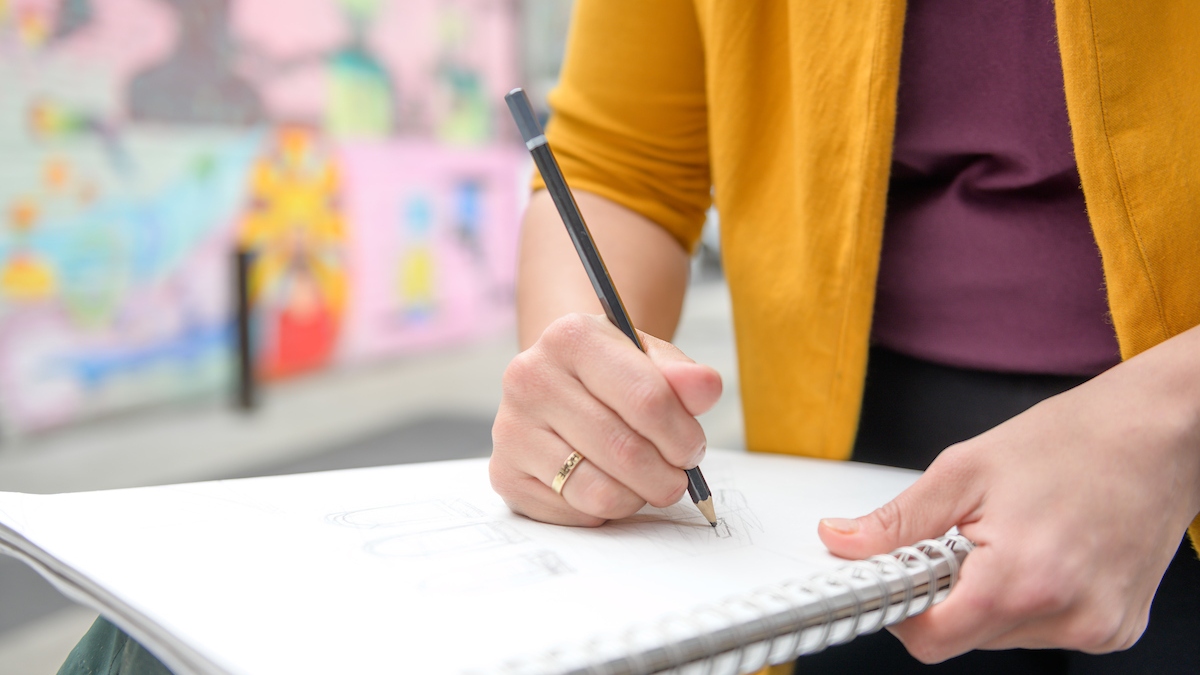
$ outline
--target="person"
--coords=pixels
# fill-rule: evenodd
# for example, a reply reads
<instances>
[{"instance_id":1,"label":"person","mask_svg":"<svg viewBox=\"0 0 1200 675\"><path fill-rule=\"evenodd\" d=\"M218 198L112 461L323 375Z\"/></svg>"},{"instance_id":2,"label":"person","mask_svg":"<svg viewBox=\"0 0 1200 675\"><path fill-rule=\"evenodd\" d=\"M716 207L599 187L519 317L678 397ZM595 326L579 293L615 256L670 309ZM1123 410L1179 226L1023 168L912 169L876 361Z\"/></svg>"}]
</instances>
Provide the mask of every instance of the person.
<instances>
[{"instance_id":1,"label":"person","mask_svg":"<svg viewBox=\"0 0 1200 675\"><path fill-rule=\"evenodd\" d=\"M747 446L753 450L929 467L914 487L872 514L831 514L818 531L834 554L861 558L956 527L977 543L950 598L927 613L882 632L804 659L807 672L902 672L936 661L930 672L1200 672L1200 564L1183 534L1200 509L1200 126L1200 3L1066 0L723 2L719 0L577 0L568 54L547 133L636 324L647 333L648 359L607 323L546 194L533 194L524 225L518 293L521 352L507 369L494 429L493 485L515 511L549 522L590 527L682 496L685 469L702 461L706 441L695 418L720 396L720 377L670 345L686 287L688 259L713 192L722 217L722 255L734 306ZM141 672L112 664L143 660L144 650L101 619L60 672ZM557 495L549 484L572 449L586 457Z\"/></svg>"},{"instance_id":2,"label":"person","mask_svg":"<svg viewBox=\"0 0 1200 675\"><path fill-rule=\"evenodd\" d=\"M905 672L940 662L932 672L1126 673L1200 670L1200 563L1184 535L1200 510L1200 200L1200 4L1177 0L1154 3L1029 0L732 3L713 0L577 0L561 79L546 132L633 320L646 333L647 359L607 322L546 192L533 193L524 222L518 274L519 354L507 368L493 432L492 485L514 511L541 521L586 527L678 500L686 489L683 471L704 459L705 437L696 418L720 396L720 376L670 345L687 285L689 260L711 199L721 213L722 257L732 300L748 449L928 468L910 489L871 514L832 514L818 526L821 539L838 556L861 558L957 529L978 544L946 602L881 633L800 661L804 672ZM551 480L573 450L585 457L557 494Z\"/></svg>"}]
</instances>

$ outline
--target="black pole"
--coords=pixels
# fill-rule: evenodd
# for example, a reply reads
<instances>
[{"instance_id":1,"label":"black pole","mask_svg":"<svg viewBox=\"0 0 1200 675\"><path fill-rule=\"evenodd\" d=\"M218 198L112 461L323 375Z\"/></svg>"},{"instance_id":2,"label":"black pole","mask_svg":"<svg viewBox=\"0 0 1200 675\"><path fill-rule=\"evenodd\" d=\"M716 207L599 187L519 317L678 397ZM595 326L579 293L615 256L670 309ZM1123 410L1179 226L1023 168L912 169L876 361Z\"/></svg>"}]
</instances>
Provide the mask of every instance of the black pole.
<instances>
[{"instance_id":1,"label":"black pole","mask_svg":"<svg viewBox=\"0 0 1200 675\"><path fill-rule=\"evenodd\" d=\"M236 406L242 411L251 411L257 407L258 396L251 331L252 311L249 294L249 285L250 271L254 256L252 251L237 247L234 252L234 281L237 366L236 381Z\"/></svg>"}]
</instances>

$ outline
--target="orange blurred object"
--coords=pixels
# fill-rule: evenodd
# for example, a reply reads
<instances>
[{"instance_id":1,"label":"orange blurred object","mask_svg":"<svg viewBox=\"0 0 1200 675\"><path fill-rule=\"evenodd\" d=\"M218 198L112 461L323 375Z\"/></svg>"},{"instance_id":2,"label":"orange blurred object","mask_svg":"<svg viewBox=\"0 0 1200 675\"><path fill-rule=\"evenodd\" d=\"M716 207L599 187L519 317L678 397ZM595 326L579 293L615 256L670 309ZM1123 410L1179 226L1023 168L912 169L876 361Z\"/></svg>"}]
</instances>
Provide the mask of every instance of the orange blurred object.
<instances>
[{"instance_id":1,"label":"orange blurred object","mask_svg":"<svg viewBox=\"0 0 1200 675\"><path fill-rule=\"evenodd\" d=\"M47 187L54 191L60 191L66 186L70 178L71 168L69 163L59 158L55 158L46 161L43 171L43 180Z\"/></svg>"},{"instance_id":2,"label":"orange blurred object","mask_svg":"<svg viewBox=\"0 0 1200 675\"><path fill-rule=\"evenodd\" d=\"M36 202L31 198L26 197L17 199L9 208L9 220L11 225L15 230L23 232L32 229L36 224L40 216L40 210Z\"/></svg>"}]
</instances>

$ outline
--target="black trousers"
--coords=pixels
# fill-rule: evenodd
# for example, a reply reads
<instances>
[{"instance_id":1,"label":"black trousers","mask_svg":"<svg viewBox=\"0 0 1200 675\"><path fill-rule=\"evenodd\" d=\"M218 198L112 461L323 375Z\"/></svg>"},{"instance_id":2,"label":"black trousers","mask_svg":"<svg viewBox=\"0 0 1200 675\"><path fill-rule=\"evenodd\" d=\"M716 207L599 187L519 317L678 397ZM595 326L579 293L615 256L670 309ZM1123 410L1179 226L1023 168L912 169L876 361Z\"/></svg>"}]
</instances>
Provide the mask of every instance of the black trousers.
<instances>
[{"instance_id":1,"label":"black trousers","mask_svg":"<svg viewBox=\"0 0 1200 675\"><path fill-rule=\"evenodd\" d=\"M923 470L947 446L972 437L1024 411L1036 403L1082 383L1087 378L1012 374L958 369L925 362L876 347L871 350L859 431L853 455L854 460ZM1148 628L1136 645L1127 651L1103 655L1091 655L1061 650L977 651L928 667L909 656L897 639L884 630L797 660L796 674L815 673L1027 674L1116 675L1178 673L1200 673L1200 560L1185 536L1153 600Z\"/></svg>"}]
</instances>

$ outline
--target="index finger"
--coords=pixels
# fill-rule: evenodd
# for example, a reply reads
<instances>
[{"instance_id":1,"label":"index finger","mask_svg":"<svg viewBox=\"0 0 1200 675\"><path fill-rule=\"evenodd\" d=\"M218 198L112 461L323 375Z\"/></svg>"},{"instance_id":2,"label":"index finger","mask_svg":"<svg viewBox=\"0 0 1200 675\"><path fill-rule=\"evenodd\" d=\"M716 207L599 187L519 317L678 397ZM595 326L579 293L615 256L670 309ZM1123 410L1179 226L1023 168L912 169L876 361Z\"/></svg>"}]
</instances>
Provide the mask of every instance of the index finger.
<instances>
[{"instance_id":1,"label":"index finger","mask_svg":"<svg viewBox=\"0 0 1200 675\"><path fill-rule=\"evenodd\" d=\"M555 338L572 342L563 352L573 355L560 364L575 376L594 397L615 413L632 429L652 444L667 462L679 468L692 468L702 457L706 444L702 427L683 405L663 374L649 357L638 349L626 336L602 317L585 318L603 324L601 331L581 326Z\"/></svg>"}]
</instances>

